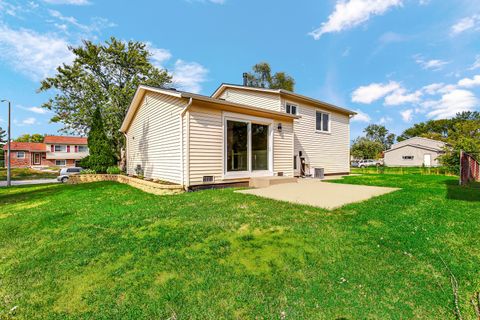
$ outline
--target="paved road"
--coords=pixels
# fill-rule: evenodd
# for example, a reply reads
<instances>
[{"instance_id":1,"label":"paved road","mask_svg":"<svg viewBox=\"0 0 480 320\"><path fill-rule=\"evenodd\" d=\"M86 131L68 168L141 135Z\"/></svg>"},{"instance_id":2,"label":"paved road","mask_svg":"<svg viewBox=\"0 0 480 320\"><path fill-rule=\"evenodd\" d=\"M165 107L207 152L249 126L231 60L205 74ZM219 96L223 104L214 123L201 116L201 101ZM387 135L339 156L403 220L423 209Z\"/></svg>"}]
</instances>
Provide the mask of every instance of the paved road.
<instances>
[{"instance_id":1,"label":"paved road","mask_svg":"<svg viewBox=\"0 0 480 320\"><path fill-rule=\"evenodd\" d=\"M52 183L60 183L55 179L38 179L36 180L28 180L12 181L12 186L25 185L41 184ZM7 183L5 182L7 181L0 181L0 187L5 187Z\"/></svg>"}]
</instances>

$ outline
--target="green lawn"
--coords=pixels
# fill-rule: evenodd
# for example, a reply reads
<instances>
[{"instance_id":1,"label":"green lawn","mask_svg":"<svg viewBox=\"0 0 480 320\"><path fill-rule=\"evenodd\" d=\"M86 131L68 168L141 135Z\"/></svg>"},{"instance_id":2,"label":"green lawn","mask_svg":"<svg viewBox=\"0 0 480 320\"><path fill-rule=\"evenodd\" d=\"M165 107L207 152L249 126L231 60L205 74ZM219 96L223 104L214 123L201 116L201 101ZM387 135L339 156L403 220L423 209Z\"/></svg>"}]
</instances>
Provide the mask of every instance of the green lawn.
<instances>
[{"instance_id":1,"label":"green lawn","mask_svg":"<svg viewBox=\"0 0 480 320\"><path fill-rule=\"evenodd\" d=\"M364 168L352 167L351 169L351 173L356 174L407 174L440 175L452 175L453 173L446 167L390 167L380 166L378 167L374 166Z\"/></svg>"},{"instance_id":2,"label":"green lawn","mask_svg":"<svg viewBox=\"0 0 480 320\"><path fill-rule=\"evenodd\" d=\"M342 182L398 187L402 190L333 211L279 202L236 193L232 189L204 191L173 196L154 196L125 185L108 182L77 185L43 185L0 189L0 311L0 318L17 305L15 318L24 319L120 319L221 319L225 318L310 319L454 319L450 274L443 264L442 258L458 280L460 305L464 319L475 319L469 299L480 287L480 190L460 188L456 178L440 176L406 175L371 175L349 177Z\"/></svg>"},{"instance_id":3,"label":"green lawn","mask_svg":"<svg viewBox=\"0 0 480 320\"><path fill-rule=\"evenodd\" d=\"M58 176L58 172L53 173L51 172L47 172L35 170L28 168L11 168L11 176L12 180L27 180L46 179L55 178ZM7 177L7 168L0 168L0 181L6 181Z\"/></svg>"}]
</instances>

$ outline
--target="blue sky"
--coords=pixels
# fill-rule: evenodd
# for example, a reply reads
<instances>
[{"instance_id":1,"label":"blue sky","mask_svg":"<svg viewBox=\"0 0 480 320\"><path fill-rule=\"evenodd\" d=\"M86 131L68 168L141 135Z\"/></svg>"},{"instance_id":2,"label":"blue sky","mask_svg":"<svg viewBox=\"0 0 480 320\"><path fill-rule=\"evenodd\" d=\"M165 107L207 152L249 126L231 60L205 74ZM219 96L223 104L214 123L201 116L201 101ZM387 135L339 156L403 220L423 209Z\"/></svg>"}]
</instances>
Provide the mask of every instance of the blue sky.
<instances>
[{"instance_id":1,"label":"blue sky","mask_svg":"<svg viewBox=\"0 0 480 320\"><path fill-rule=\"evenodd\" d=\"M285 71L297 79L296 92L358 111L359 115L352 121L351 135L353 140L368 123L383 124L397 134L414 123L430 119L447 118L462 110L480 110L480 7L477 0L305 0L287 1L219 0L110 1L104 0L36 0L28 1L0 0L0 97L13 100L13 137L26 133L56 133L62 125L49 123L51 115L39 107L49 96L36 93L41 78L52 74L59 63L72 61L67 45L78 45L82 39L101 41L113 36L121 39L147 42L154 55L152 61L172 73L178 87L208 95L222 82L241 83L242 73L259 61L269 61L275 71ZM0 107L0 127L6 127L6 105Z\"/></svg>"}]
</instances>

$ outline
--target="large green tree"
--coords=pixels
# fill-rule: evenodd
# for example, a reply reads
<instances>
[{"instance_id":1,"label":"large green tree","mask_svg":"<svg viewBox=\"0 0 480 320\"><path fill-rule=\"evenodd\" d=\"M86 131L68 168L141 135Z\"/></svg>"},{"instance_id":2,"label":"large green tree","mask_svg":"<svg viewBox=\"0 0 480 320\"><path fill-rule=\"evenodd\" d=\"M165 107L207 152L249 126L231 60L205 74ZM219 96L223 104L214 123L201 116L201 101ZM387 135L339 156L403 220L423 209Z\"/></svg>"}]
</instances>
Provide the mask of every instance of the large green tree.
<instances>
[{"instance_id":1,"label":"large green tree","mask_svg":"<svg viewBox=\"0 0 480 320\"><path fill-rule=\"evenodd\" d=\"M88 140L89 156L82 161L82 165L83 165L100 173L106 172L107 168L116 164L117 160L112 148L111 147L111 140L107 137L101 113L99 107L94 111L90 131L89 129Z\"/></svg>"},{"instance_id":2,"label":"large green tree","mask_svg":"<svg viewBox=\"0 0 480 320\"><path fill-rule=\"evenodd\" d=\"M382 152L384 149L383 145L378 141L371 140L365 137L359 137L353 141L351 149L351 154L354 158L359 159L376 159L380 157Z\"/></svg>"},{"instance_id":3,"label":"large green tree","mask_svg":"<svg viewBox=\"0 0 480 320\"><path fill-rule=\"evenodd\" d=\"M44 138L44 135L40 134L24 134L15 139L16 142L43 142Z\"/></svg>"},{"instance_id":4,"label":"large green tree","mask_svg":"<svg viewBox=\"0 0 480 320\"><path fill-rule=\"evenodd\" d=\"M383 147L383 150L388 150L395 141L395 134L389 132L389 131L385 126L381 125L372 124L368 126L362 131L364 132L367 139L371 141L375 141L381 143Z\"/></svg>"},{"instance_id":5,"label":"large green tree","mask_svg":"<svg viewBox=\"0 0 480 320\"><path fill-rule=\"evenodd\" d=\"M257 64L252 67L252 72L246 74L247 78L247 86L263 88L276 89L282 89L290 91L294 91L295 81L293 78L284 72L276 72L273 76L270 64L266 62L262 62Z\"/></svg>"},{"instance_id":6,"label":"large green tree","mask_svg":"<svg viewBox=\"0 0 480 320\"><path fill-rule=\"evenodd\" d=\"M145 43L132 41L124 42L113 37L104 43L96 44L90 41L83 41L82 46L70 48L75 57L71 64L58 67L56 75L45 79L41 83L40 92L51 91L56 95L42 106L56 113L50 121L64 123L63 131L83 134L87 134L95 118L94 113L99 110L104 122L106 134L111 142L111 146L118 157L125 140L119 130L130 102L138 86L142 84L163 87L171 82L171 77L167 71L156 68L150 61L151 56Z\"/></svg>"}]
</instances>

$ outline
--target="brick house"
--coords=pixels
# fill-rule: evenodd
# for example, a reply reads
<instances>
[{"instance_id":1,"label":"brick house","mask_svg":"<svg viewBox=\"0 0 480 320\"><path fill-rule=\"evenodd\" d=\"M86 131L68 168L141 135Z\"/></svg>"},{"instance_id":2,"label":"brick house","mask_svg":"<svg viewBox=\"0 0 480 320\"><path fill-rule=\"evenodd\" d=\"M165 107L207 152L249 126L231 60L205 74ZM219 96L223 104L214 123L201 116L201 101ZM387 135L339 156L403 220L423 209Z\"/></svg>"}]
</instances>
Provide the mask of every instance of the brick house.
<instances>
[{"instance_id":1,"label":"brick house","mask_svg":"<svg viewBox=\"0 0 480 320\"><path fill-rule=\"evenodd\" d=\"M82 137L60 136L45 136L43 143L19 142L11 142L11 164L12 168L27 167L50 167L54 166L61 167L70 167L77 166L79 161L88 155L87 138ZM3 148L5 155L5 166L7 166L7 143Z\"/></svg>"}]
</instances>

